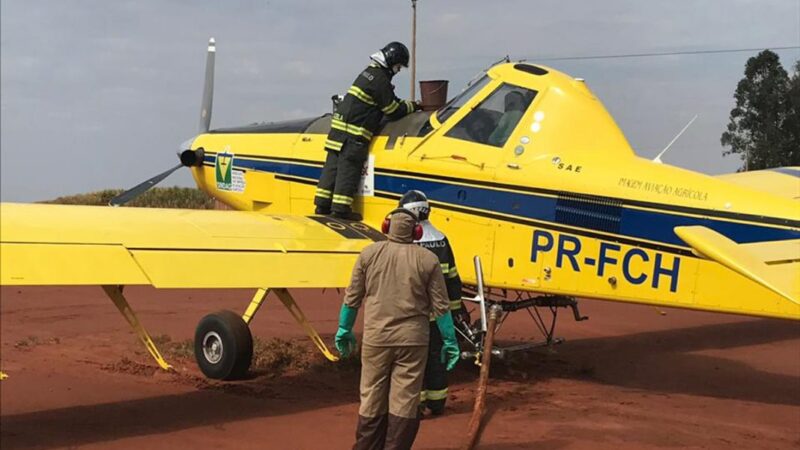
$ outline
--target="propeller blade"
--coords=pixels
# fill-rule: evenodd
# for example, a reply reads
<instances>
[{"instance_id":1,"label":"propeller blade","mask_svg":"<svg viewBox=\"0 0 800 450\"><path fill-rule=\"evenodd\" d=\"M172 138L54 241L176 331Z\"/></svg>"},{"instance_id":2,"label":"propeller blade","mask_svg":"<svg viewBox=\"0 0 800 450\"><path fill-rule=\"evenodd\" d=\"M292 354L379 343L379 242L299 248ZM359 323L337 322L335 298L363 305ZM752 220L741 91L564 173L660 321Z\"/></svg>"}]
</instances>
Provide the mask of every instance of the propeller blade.
<instances>
[{"instance_id":1,"label":"propeller blade","mask_svg":"<svg viewBox=\"0 0 800 450\"><path fill-rule=\"evenodd\" d=\"M110 200L109 205L112 206L120 206L134 199L148 190L160 182L178 169L185 166L181 163L160 174L153 177L139 184L134 187L123 192Z\"/></svg>"},{"instance_id":2,"label":"propeller blade","mask_svg":"<svg viewBox=\"0 0 800 450\"><path fill-rule=\"evenodd\" d=\"M204 88L201 108L199 129L201 133L206 133L210 128L213 98L214 75L215 57L215 40L212 36L209 41L207 57Z\"/></svg>"}]
</instances>

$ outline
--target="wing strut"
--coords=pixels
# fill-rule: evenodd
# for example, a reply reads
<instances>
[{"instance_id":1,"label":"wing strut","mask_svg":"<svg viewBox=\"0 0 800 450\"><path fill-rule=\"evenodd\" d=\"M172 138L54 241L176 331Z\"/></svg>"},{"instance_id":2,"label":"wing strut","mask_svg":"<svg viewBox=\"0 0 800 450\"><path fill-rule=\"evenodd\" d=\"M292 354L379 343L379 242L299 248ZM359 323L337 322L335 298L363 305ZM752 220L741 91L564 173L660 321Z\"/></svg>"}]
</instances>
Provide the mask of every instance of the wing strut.
<instances>
[{"instance_id":1,"label":"wing strut","mask_svg":"<svg viewBox=\"0 0 800 450\"><path fill-rule=\"evenodd\" d=\"M304 329L311 340L324 356L330 361L335 362L340 359L330 351L314 327L310 324L302 311L290 293L287 288L260 288L256 292L242 317L242 319L248 326L262 305L267 296L270 292L274 292L279 299L298 323Z\"/></svg>"},{"instance_id":2,"label":"wing strut","mask_svg":"<svg viewBox=\"0 0 800 450\"><path fill-rule=\"evenodd\" d=\"M284 288L274 289L275 293L287 309L295 319L304 329L312 341L325 357L332 362L336 362L340 359L329 350L322 339L312 325L308 321L288 290Z\"/></svg>"},{"instance_id":3,"label":"wing strut","mask_svg":"<svg viewBox=\"0 0 800 450\"><path fill-rule=\"evenodd\" d=\"M257 290L246 311L242 316L244 322L249 325L252 319L261 307L263 302L271 290L268 288L262 288Z\"/></svg>"},{"instance_id":4,"label":"wing strut","mask_svg":"<svg viewBox=\"0 0 800 450\"><path fill-rule=\"evenodd\" d=\"M124 286L114 285L102 285L103 289L108 296L113 302L139 337L142 342L160 367L165 370L172 370L172 366L166 362L160 353L157 347L139 321L135 313L129 305L122 292Z\"/></svg>"}]
</instances>

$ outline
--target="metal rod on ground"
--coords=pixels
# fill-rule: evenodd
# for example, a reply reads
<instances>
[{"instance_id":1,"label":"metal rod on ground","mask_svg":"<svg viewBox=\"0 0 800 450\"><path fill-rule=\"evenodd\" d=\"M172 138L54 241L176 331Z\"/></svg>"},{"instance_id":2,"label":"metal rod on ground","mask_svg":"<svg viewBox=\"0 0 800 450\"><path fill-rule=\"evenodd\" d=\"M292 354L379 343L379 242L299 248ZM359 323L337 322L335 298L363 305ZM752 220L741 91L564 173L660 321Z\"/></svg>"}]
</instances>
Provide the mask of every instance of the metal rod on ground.
<instances>
[{"instance_id":1,"label":"metal rod on ground","mask_svg":"<svg viewBox=\"0 0 800 450\"><path fill-rule=\"evenodd\" d=\"M501 313L501 306L494 305L490 308L487 328L488 328L484 343L478 387L472 415L468 427L468 439L462 449L465 450L472 450L477 443L482 421L485 411L485 401L491 361L491 357L495 330L497 321Z\"/></svg>"}]
</instances>

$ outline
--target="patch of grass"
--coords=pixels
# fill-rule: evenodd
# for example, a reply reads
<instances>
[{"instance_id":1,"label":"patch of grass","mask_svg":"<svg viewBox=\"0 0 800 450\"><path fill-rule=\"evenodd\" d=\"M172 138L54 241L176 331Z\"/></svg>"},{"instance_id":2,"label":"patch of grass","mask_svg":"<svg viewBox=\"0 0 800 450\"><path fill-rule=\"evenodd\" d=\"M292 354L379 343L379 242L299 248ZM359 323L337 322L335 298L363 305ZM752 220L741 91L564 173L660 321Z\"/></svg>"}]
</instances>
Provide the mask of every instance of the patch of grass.
<instances>
[{"instance_id":1,"label":"patch of grass","mask_svg":"<svg viewBox=\"0 0 800 450\"><path fill-rule=\"evenodd\" d=\"M185 340L178 342L174 342L168 347L171 355L177 358L184 359L194 359L194 344L192 340Z\"/></svg>"},{"instance_id":2,"label":"patch of grass","mask_svg":"<svg viewBox=\"0 0 800 450\"><path fill-rule=\"evenodd\" d=\"M154 335L150 337L153 342L157 347L161 347L166 345L172 342L172 338L169 335L165 334L162 334L158 335Z\"/></svg>"},{"instance_id":3,"label":"patch of grass","mask_svg":"<svg viewBox=\"0 0 800 450\"><path fill-rule=\"evenodd\" d=\"M25 338L16 342L14 345L15 348L23 350L30 349L37 346L42 345L51 345L60 343L60 338L56 337L53 337L46 340L42 340L36 336L29 336Z\"/></svg>"},{"instance_id":4,"label":"patch of grass","mask_svg":"<svg viewBox=\"0 0 800 450\"><path fill-rule=\"evenodd\" d=\"M134 207L172 208L189 209L214 209L215 205L214 198L197 188L176 187L156 187L151 189L126 205ZM85 205L106 206L111 199L122 192L122 189L107 189L99 191L55 198L41 203L56 204Z\"/></svg>"},{"instance_id":5,"label":"patch of grass","mask_svg":"<svg viewBox=\"0 0 800 450\"><path fill-rule=\"evenodd\" d=\"M18 341L13 346L18 349L22 349L29 348L39 345L39 338L35 336L30 336Z\"/></svg>"},{"instance_id":6,"label":"patch of grass","mask_svg":"<svg viewBox=\"0 0 800 450\"><path fill-rule=\"evenodd\" d=\"M302 372L316 373L322 371L329 373L329 371L356 372L360 369L360 360L356 357L351 357L334 364L328 363L306 339L290 340L275 337L266 339L254 337L253 348L253 356L250 371L258 375L265 375L270 378ZM190 339L175 341L167 334L150 336L166 360L177 367L189 364L194 365L194 341ZM145 355L143 350L139 350L136 354ZM142 346L136 339L137 348Z\"/></svg>"},{"instance_id":7,"label":"patch of grass","mask_svg":"<svg viewBox=\"0 0 800 450\"><path fill-rule=\"evenodd\" d=\"M338 362L329 365L325 359L322 369L327 372L331 370L338 371L344 373L360 373L361 365L360 353L345 358L341 358ZM338 355L338 351L334 354Z\"/></svg>"},{"instance_id":8,"label":"patch of grass","mask_svg":"<svg viewBox=\"0 0 800 450\"><path fill-rule=\"evenodd\" d=\"M124 356L121 360L115 363L101 366L101 369L112 372L119 373L125 373L135 375L151 376L155 374L158 369L158 367L152 365L144 364L131 360Z\"/></svg>"},{"instance_id":9,"label":"patch of grass","mask_svg":"<svg viewBox=\"0 0 800 450\"><path fill-rule=\"evenodd\" d=\"M194 359L194 347L193 340L189 339L181 341L173 341L169 335L165 334L150 336L153 342L167 361L171 361L181 359ZM140 345L138 339L137 340L137 345Z\"/></svg>"},{"instance_id":10,"label":"patch of grass","mask_svg":"<svg viewBox=\"0 0 800 450\"><path fill-rule=\"evenodd\" d=\"M267 372L270 374L279 375L289 370L300 370L307 369L311 364L311 355L307 346L296 342L278 338L270 338L266 340L254 338L254 350L253 361L251 367L253 370Z\"/></svg>"}]
</instances>

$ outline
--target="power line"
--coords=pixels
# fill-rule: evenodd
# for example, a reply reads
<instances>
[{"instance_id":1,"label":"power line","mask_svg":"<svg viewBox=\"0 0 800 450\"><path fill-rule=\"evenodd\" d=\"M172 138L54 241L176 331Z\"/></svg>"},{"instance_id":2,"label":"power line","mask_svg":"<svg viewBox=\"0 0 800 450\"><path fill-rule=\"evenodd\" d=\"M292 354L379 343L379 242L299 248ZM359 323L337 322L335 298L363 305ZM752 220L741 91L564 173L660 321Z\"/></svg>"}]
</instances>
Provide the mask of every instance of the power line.
<instances>
[{"instance_id":1,"label":"power line","mask_svg":"<svg viewBox=\"0 0 800 450\"><path fill-rule=\"evenodd\" d=\"M688 55L716 54L761 51L766 49L775 50L785 50L800 49L800 46L782 46L780 47L767 47L751 48L729 49L706 50L686 51L661 52L643 53L618 54L610 55L591 55L579 56L557 57L544 57L524 58L530 61L554 61L577 60L607 59L628 58L654 57L663 56Z\"/></svg>"}]
</instances>

